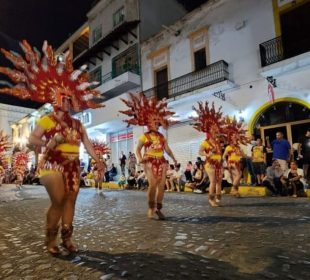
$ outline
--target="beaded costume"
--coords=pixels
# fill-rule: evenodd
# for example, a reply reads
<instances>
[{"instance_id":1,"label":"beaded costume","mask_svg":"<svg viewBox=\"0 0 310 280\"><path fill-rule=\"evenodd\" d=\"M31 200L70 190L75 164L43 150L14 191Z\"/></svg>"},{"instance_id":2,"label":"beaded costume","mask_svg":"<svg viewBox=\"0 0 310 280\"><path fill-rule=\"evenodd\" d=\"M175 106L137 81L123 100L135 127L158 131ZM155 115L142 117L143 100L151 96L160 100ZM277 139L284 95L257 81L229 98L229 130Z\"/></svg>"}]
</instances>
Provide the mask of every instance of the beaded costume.
<instances>
[{"instance_id":1,"label":"beaded costume","mask_svg":"<svg viewBox=\"0 0 310 280\"><path fill-rule=\"evenodd\" d=\"M78 70L74 70L71 59L68 52L63 55L61 60L57 60L52 47L45 41L42 49L43 55L37 49L31 47L28 42L24 40L19 44L24 52L24 57L18 54L1 49L1 52L12 62L16 69L0 67L0 72L8 76L16 85L12 88L1 88L0 92L16 96L22 99L28 99L43 103L49 103L54 107L54 111L61 110L63 106L63 100L68 99L74 112L78 112L90 108L98 108L103 106L92 101L92 98L101 95L98 91L89 88L97 83L96 82L88 83L89 75L83 71L87 68L83 66ZM47 141L51 139L55 139L57 143L56 149L47 149L44 154L43 161L39 163L39 174L42 176L56 172L62 172L68 190L73 190L78 187L79 181L79 146L82 140L84 130L80 122L74 119L67 113L64 114L63 120L59 120L53 112L52 114L43 117L38 121L38 125L44 129L44 135Z\"/></svg>"},{"instance_id":2,"label":"beaded costume","mask_svg":"<svg viewBox=\"0 0 310 280\"><path fill-rule=\"evenodd\" d=\"M174 122L168 119L175 114L167 109L167 102L164 100L159 101L154 97L152 97L148 100L142 92L137 96L130 94L130 100L121 99L130 109L120 112L127 115L132 118L124 121L131 125L148 126L149 131L140 136L139 140L144 143L145 152L143 158L143 163L151 163L154 176L161 179L164 165L168 163L167 162L164 156L165 144L166 141L164 137L160 132L149 129L157 124L165 129Z\"/></svg>"}]
</instances>

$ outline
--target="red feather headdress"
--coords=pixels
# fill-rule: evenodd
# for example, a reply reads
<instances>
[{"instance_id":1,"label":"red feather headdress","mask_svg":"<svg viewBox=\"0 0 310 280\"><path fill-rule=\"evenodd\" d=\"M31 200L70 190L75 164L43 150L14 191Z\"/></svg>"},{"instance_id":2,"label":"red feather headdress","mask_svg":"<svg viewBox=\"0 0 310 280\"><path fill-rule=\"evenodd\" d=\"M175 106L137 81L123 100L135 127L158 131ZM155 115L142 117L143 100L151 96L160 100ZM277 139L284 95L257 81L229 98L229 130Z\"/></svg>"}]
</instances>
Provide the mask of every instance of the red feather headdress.
<instances>
[{"instance_id":1,"label":"red feather headdress","mask_svg":"<svg viewBox=\"0 0 310 280\"><path fill-rule=\"evenodd\" d=\"M121 99L130 109L123 111L118 111L132 118L123 121L126 122L130 125L148 126L149 128L152 124L157 123L165 129L170 125L177 122L168 119L176 113L168 110L166 100L157 101L156 97L152 97L148 100L142 92L138 96L132 95L134 94L129 93L129 100Z\"/></svg>"},{"instance_id":2,"label":"red feather headdress","mask_svg":"<svg viewBox=\"0 0 310 280\"><path fill-rule=\"evenodd\" d=\"M91 140L91 142L96 154L99 155L111 154L109 153L111 152L109 147L108 147L106 143L103 143L96 140Z\"/></svg>"},{"instance_id":3,"label":"red feather headdress","mask_svg":"<svg viewBox=\"0 0 310 280\"><path fill-rule=\"evenodd\" d=\"M12 88L1 88L0 92L12 95L24 99L28 99L43 103L49 103L56 107L61 107L62 97L65 97L71 100L72 108L75 112L90 108L96 108L104 106L91 101L92 97L100 96L99 92L89 88L97 83L96 82L88 83L89 78L87 74L83 72L87 67L83 66L78 70L73 70L72 62L68 51L64 56L64 61L57 61L52 47L45 40L42 48L43 54L41 58L41 53L36 49L31 47L27 41L23 40L20 45L25 54L24 58L18 54L1 49L5 57L13 63L16 69L0 67L0 72L8 76L16 85Z\"/></svg>"},{"instance_id":4,"label":"red feather headdress","mask_svg":"<svg viewBox=\"0 0 310 280\"><path fill-rule=\"evenodd\" d=\"M234 137L239 143L245 144L249 141L247 136L246 135L247 130L244 128L242 120L238 122L235 116L232 118L231 118L228 116L226 116L224 120L225 122L224 128L225 134L229 143L231 143Z\"/></svg>"},{"instance_id":5,"label":"red feather headdress","mask_svg":"<svg viewBox=\"0 0 310 280\"><path fill-rule=\"evenodd\" d=\"M206 100L206 103L198 102L198 109L193 106L193 110L197 113L198 117L191 117L191 118L194 122L192 123L193 127L197 130L206 133L210 138L211 131L214 126L218 129L218 134L223 134L223 130L224 120L222 116L221 108L220 106L218 110L216 110L214 106L214 102L213 101L212 106L213 107L209 108L209 104Z\"/></svg>"}]
</instances>

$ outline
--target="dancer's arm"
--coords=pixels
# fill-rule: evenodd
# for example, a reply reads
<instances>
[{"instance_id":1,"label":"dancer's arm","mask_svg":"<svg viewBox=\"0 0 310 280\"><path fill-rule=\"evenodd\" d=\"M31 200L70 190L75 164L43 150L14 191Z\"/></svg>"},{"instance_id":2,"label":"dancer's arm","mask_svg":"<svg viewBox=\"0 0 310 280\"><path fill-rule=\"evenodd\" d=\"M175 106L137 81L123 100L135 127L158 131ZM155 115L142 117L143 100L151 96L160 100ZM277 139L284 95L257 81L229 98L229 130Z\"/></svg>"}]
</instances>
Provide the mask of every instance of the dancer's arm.
<instances>
[{"instance_id":1,"label":"dancer's arm","mask_svg":"<svg viewBox=\"0 0 310 280\"><path fill-rule=\"evenodd\" d=\"M56 140L53 138L51 138L47 143L47 141L42 139L43 135L45 131L40 125L37 125L30 135L29 138L28 143L29 141L30 147L33 151L34 149L35 151L36 147L42 147L44 146L49 149L53 149L57 144Z\"/></svg>"},{"instance_id":2,"label":"dancer's arm","mask_svg":"<svg viewBox=\"0 0 310 280\"><path fill-rule=\"evenodd\" d=\"M136 154L138 162L138 163L142 163L143 159L141 152L142 149L144 144L143 142L139 140L138 143L136 150Z\"/></svg>"},{"instance_id":3,"label":"dancer's arm","mask_svg":"<svg viewBox=\"0 0 310 280\"><path fill-rule=\"evenodd\" d=\"M165 141L165 145L164 147L166 152L174 162L175 166L177 164L177 160L175 159L174 155L169 146L167 142L168 141Z\"/></svg>"}]
</instances>

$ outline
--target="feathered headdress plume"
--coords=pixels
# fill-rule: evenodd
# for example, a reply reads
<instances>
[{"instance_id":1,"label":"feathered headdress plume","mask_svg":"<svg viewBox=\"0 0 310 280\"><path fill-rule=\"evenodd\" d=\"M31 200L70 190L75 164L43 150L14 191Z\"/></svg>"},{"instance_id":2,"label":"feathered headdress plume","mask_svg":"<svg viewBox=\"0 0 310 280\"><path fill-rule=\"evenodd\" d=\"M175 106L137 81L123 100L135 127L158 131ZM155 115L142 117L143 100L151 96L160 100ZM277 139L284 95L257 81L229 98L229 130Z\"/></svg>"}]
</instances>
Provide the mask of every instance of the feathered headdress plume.
<instances>
[{"instance_id":1,"label":"feathered headdress plume","mask_svg":"<svg viewBox=\"0 0 310 280\"><path fill-rule=\"evenodd\" d=\"M63 55L63 61L57 61L52 47L45 40L42 48L43 56L36 48L32 48L26 40L23 40L20 45L24 53L24 57L12 51L8 51L4 49L1 50L5 57L12 62L16 69L0 67L0 72L8 76L16 85L12 88L1 88L0 92L12 95L24 99L28 99L43 103L49 103L58 108L63 96L71 100L72 108L76 112L89 108L96 108L104 106L91 101L91 99L101 94L97 91L89 88L98 82L90 83L88 75L83 71L87 68L84 64L79 70L73 70L72 61L68 52Z\"/></svg>"},{"instance_id":2,"label":"feathered headdress plume","mask_svg":"<svg viewBox=\"0 0 310 280\"><path fill-rule=\"evenodd\" d=\"M202 102L198 102L198 108L197 108L193 106L193 110L197 113L197 117L190 117L193 121L192 126L197 130L205 133L210 134L213 126L216 126L217 129L219 134L223 134L223 128L224 120L222 116L221 108L220 106L218 110L215 109L214 102L213 102L211 107L209 107L209 103L207 101L204 103Z\"/></svg>"},{"instance_id":3,"label":"feathered headdress plume","mask_svg":"<svg viewBox=\"0 0 310 280\"><path fill-rule=\"evenodd\" d=\"M129 126L130 125L148 126L149 128L152 124L157 123L165 129L170 125L177 122L168 119L176 113L168 110L166 100L157 101L156 97L152 97L148 100L142 92L137 96L129 92L129 100L121 99L130 109L124 111L120 111L120 112L132 118L123 121L127 122Z\"/></svg>"},{"instance_id":4,"label":"feathered headdress plume","mask_svg":"<svg viewBox=\"0 0 310 280\"><path fill-rule=\"evenodd\" d=\"M236 117L231 118L228 116L226 116L224 120L225 123L224 128L224 132L226 136L229 143L231 143L234 137L239 143L245 144L248 142L248 138L246 135L247 130L244 128L243 123L242 121L237 121Z\"/></svg>"},{"instance_id":5,"label":"feathered headdress plume","mask_svg":"<svg viewBox=\"0 0 310 280\"><path fill-rule=\"evenodd\" d=\"M106 143L103 143L96 140L91 140L91 142L96 154L104 155L106 154L110 154L110 152L111 152L109 147L108 147Z\"/></svg>"}]
</instances>

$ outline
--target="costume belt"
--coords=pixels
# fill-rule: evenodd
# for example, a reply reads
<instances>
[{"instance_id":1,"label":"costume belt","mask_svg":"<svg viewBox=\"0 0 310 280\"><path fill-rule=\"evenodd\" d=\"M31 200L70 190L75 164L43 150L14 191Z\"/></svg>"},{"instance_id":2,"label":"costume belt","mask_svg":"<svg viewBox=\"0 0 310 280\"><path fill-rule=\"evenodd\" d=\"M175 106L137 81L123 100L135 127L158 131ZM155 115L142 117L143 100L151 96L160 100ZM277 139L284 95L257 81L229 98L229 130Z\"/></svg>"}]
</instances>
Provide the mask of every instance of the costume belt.
<instances>
[{"instance_id":1,"label":"costume belt","mask_svg":"<svg viewBox=\"0 0 310 280\"><path fill-rule=\"evenodd\" d=\"M163 156L161 157L152 157L148 156L143 158L143 162L147 163L151 163L153 175L158 178L161 178L163 173L163 165L168 163L167 162L166 160Z\"/></svg>"},{"instance_id":2,"label":"costume belt","mask_svg":"<svg viewBox=\"0 0 310 280\"><path fill-rule=\"evenodd\" d=\"M72 153L64 152L57 150L49 150L43 159L39 166L40 169L51 170L57 171L61 172L64 178L65 182L66 191L74 191L79 184L80 162L78 153Z\"/></svg>"},{"instance_id":3,"label":"costume belt","mask_svg":"<svg viewBox=\"0 0 310 280\"><path fill-rule=\"evenodd\" d=\"M221 173L222 167L222 161L221 159L217 160L218 159L207 158L206 161L206 165L208 165L215 169L215 174L216 178L220 179L222 175Z\"/></svg>"}]
</instances>

